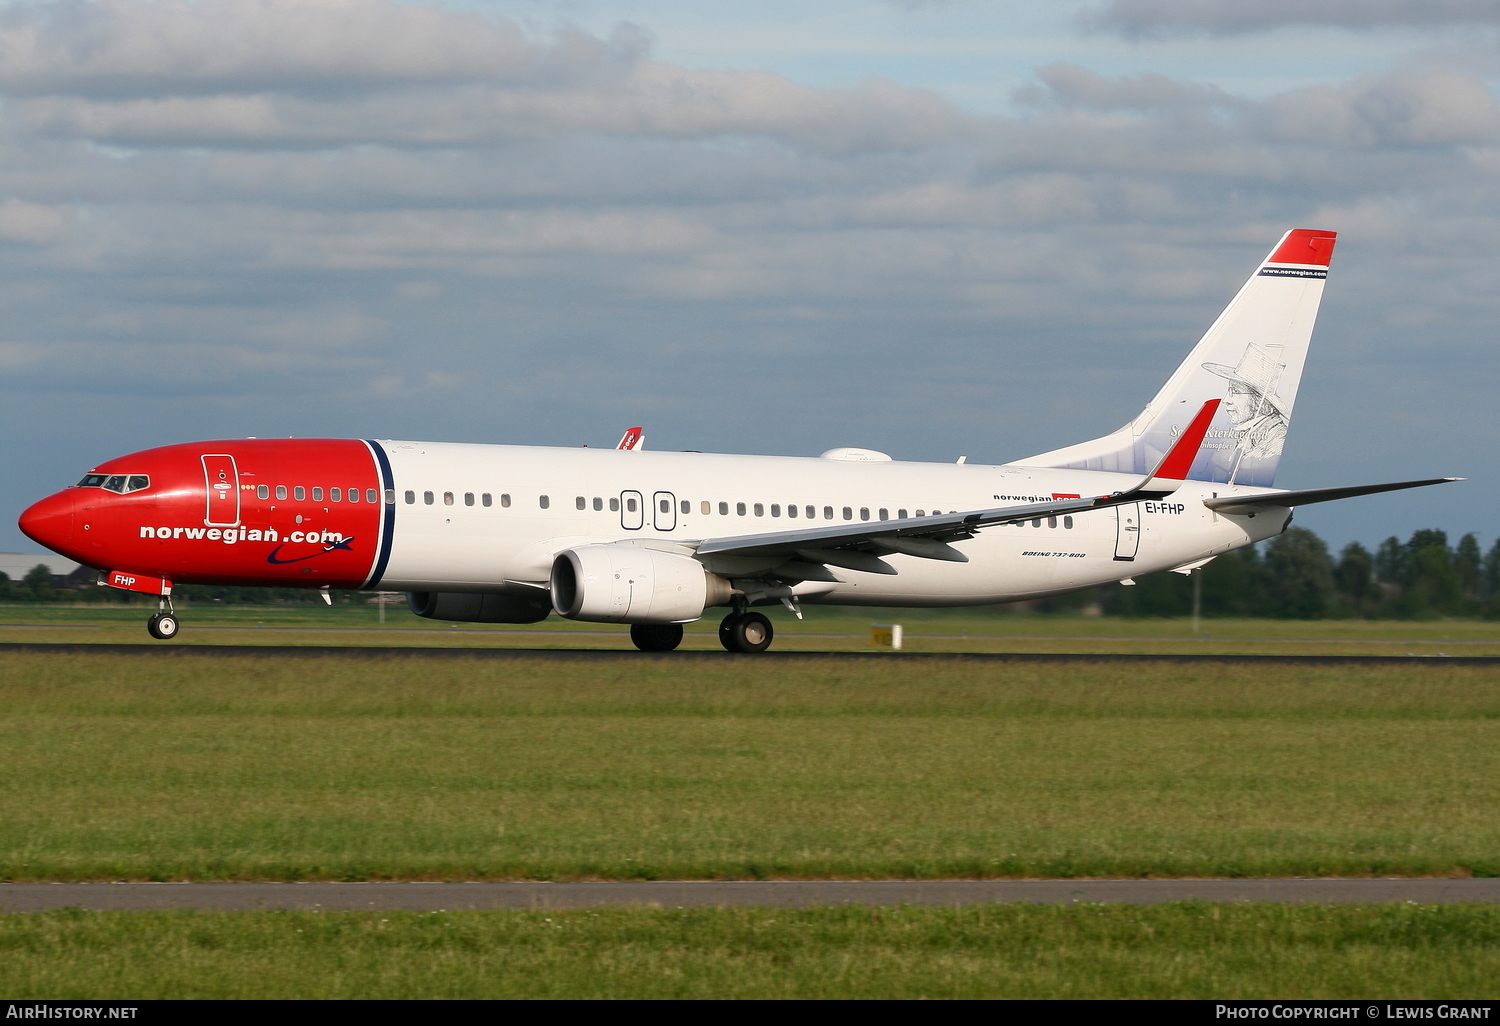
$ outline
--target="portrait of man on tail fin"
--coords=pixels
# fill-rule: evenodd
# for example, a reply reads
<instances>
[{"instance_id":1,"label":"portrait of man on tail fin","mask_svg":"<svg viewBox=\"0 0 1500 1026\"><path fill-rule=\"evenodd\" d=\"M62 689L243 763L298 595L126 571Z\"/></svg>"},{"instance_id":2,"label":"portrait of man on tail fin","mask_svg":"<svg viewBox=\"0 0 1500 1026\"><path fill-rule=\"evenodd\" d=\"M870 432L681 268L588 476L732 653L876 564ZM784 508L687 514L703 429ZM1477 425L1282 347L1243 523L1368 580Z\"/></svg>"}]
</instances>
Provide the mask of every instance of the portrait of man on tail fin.
<instances>
[{"instance_id":1,"label":"portrait of man on tail fin","mask_svg":"<svg viewBox=\"0 0 1500 1026\"><path fill-rule=\"evenodd\" d=\"M1281 360L1281 345L1261 345L1251 342L1235 367L1209 362L1201 365L1208 371L1227 380L1229 384L1222 408L1230 420L1237 444L1236 464L1246 460L1276 459L1281 454L1289 425L1289 409L1277 390L1285 365Z\"/></svg>"}]
</instances>

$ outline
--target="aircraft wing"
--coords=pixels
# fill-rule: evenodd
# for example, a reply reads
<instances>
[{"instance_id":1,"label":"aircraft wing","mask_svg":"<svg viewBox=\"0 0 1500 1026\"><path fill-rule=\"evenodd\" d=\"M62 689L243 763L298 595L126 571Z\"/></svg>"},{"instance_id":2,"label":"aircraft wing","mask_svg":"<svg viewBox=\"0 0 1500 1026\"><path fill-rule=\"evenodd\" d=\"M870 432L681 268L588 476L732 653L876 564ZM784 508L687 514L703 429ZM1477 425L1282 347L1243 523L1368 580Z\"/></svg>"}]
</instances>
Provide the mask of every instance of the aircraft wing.
<instances>
[{"instance_id":1,"label":"aircraft wing","mask_svg":"<svg viewBox=\"0 0 1500 1026\"><path fill-rule=\"evenodd\" d=\"M1267 507L1293 507L1350 497L1465 480L1461 478L1450 477L1444 478L1355 486L1300 490L1291 490L1203 499L1204 506L1217 512L1231 514L1250 512Z\"/></svg>"},{"instance_id":2,"label":"aircraft wing","mask_svg":"<svg viewBox=\"0 0 1500 1026\"><path fill-rule=\"evenodd\" d=\"M777 576L798 576L811 580L835 580L822 565L883 574L896 574L896 569L878 557L895 554L966 563L968 557L948 543L972 538L978 530L1046 516L1054 516L1163 497L1180 487L1203 440L1219 400L1208 400L1156 468L1126 491L1106 495L875 522L846 523L808 529L706 540L696 545L696 555L783 556L789 561L776 569Z\"/></svg>"},{"instance_id":3,"label":"aircraft wing","mask_svg":"<svg viewBox=\"0 0 1500 1026\"><path fill-rule=\"evenodd\" d=\"M808 529L705 540L696 546L697 555L777 555L871 572L894 574L894 569L877 557L899 553L954 562L967 562L967 557L948 543L971 538L982 528L1133 501L1141 497L1135 490L1112 497L1083 498L874 522L845 523Z\"/></svg>"}]
</instances>

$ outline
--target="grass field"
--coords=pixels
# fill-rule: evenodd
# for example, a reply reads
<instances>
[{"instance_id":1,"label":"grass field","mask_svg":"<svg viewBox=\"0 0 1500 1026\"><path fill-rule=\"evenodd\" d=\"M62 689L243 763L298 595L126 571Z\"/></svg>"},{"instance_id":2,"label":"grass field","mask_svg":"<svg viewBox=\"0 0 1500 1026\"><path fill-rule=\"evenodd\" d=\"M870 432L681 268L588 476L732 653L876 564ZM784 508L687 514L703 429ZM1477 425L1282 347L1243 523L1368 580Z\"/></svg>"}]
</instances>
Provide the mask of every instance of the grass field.
<instances>
[{"instance_id":1,"label":"grass field","mask_svg":"<svg viewBox=\"0 0 1500 1026\"><path fill-rule=\"evenodd\" d=\"M87 913L69 911L0 917L0 991L12 999L313 998L964 998L1493 998L1500 994L1500 908L1467 906L1242 906L1187 903L1146 908L982 906L959 909L897 908L662 910L620 908L558 912L364 913L267 912Z\"/></svg>"},{"instance_id":2,"label":"grass field","mask_svg":"<svg viewBox=\"0 0 1500 1026\"><path fill-rule=\"evenodd\" d=\"M366 660L7 654L0 658L0 879L356 879L1419 875L1500 874L1500 670L1442 665L1348 668L1146 664L967 665L734 660L726 663Z\"/></svg>"},{"instance_id":3,"label":"grass field","mask_svg":"<svg viewBox=\"0 0 1500 1026\"><path fill-rule=\"evenodd\" d=\"M867 650L872 623L903 623L908 651L976 652L1183 653L1421 655L1500 655L1500 621L1315 621L1205 620L1196 634L1187 619L1134 619L1009 613L992 609L863 610L847 607L807 607L801 622L779 606L765 609L777 627L776 651ZM534 625L450 624L415 617L402 606L388 606L385 625L378 624L376 607L360 604L234 607L205 603L179 606L182 634L171 644L306 645L631 649L627 629L616 625L577 623L554 617ZM124 606L0 605L0 641L161 644L147 637L143 624L151 610L144 605ZM688 629L683 648L718 650L716 610Z\"/></svg>"}]
</instances>

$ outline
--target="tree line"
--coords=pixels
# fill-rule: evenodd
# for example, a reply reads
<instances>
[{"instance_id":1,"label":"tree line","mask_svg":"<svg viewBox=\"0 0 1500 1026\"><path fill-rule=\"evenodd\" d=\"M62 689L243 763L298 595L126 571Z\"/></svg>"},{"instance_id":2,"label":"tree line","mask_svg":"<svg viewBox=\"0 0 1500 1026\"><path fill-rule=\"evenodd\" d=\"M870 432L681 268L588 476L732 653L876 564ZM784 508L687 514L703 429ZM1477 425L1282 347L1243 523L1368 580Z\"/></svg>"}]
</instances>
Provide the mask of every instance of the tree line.
<instances>
[{"instance_id":1,"label":"tree line","mask_svg":"<svg viewBox=\"0 0 1500 1026\"><path fill-rule=\"evenodd\" d=\"M1356 541L1345 546L1336 559L1313 531L1294 526L1270 541L1221 555L1196 572L1203 616L1215 617L1418 619L1441 617L1500 618L1500 540L1483 553L1474 533L1465 534L1453 545L1444 530L1420 529L1404 542L1392 535L1372 551ZM1133 588L1117 585L1097 590L1094 597L1105 614L1129 616L1182 616L1191 613L1195 582L1185 575L1170 572L1142 577Z\"/></svg>"},{"instance_id":2,"label":"tree line","mask_svg":"<svg viewBox=\"0 0 1500 1026\"><path fill-rule=\"evenodd\" d=\"M1445 531L1420 529L1404 542L1392 535L1372 551L1356 541L1345 546L1335 560L1324 542L1309 529L1293 527L1269 541L1221 555L1190 576L1169 572L1140 577L1133 586L1111 585L1027 605L1040 612L1097 611L1105 615L1171 617L1191 614L1196 585L1204 617L1417 619L1439 617L1500 618L1500 539L1485 552L1472 532L1451 545ZM125 593L88 584L60 588L46 565L38 565L16 582L0 571L0 602L119 602ZM234 604L300 603L318 601L317 593L303 589L251 588L181 585L173 590L178 598ZM155 597L136 596L155 604Z\"/></svg>"}]
</instances>

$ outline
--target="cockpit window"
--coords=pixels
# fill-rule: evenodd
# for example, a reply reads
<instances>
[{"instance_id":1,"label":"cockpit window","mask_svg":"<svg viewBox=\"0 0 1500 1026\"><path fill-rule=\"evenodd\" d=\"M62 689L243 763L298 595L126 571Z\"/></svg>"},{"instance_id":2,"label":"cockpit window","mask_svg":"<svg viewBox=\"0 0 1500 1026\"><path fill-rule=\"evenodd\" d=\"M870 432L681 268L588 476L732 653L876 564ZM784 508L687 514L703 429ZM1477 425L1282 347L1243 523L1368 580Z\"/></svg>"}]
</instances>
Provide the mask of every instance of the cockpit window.
<instances>
[{"instance_id":1,"label":"cockpit window","mask_svg":"<svg viewBox=\"0 0 1500 1026\"><path fill-rule=\"evenodd\" d=\"M123 494L147 489L151 483L148 475L125 475L115 474L111 475L92 473L84 476L78 483L77 487L95 487Z\"/></svg>"}]
</instances>

